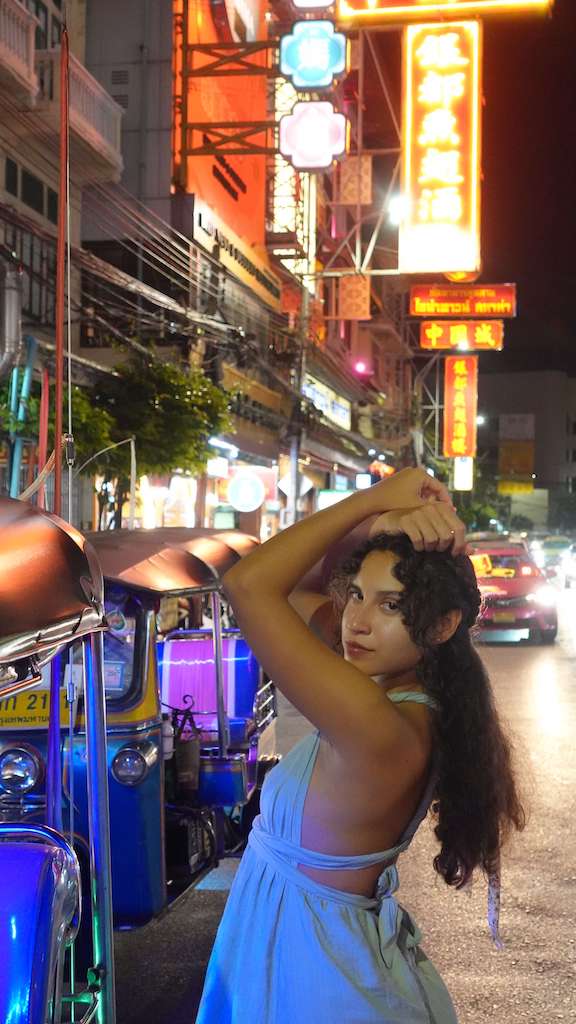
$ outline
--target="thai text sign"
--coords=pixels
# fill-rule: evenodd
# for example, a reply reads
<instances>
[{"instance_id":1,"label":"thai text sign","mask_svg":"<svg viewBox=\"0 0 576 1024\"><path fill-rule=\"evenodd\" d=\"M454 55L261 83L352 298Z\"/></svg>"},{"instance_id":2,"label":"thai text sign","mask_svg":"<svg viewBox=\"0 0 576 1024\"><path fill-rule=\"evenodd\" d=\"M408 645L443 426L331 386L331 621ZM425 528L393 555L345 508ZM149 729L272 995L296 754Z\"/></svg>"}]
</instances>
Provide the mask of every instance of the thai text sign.
<instances>
[{"instance_id":1,"label":"thai text sign","mask_svg":"<svg viewBox=\"0 0 576 1024\"><path fill-rule=\"evenodd\" d=\"M444 456L450 458L476 456L478 361L478 356L446 357L445 366L444 431Z\"/></svg>"},{"instance_id":2,"label":"thai text sign","mask_svg":"<svg viewBox=\"0 0 576 1024\"><path fill-rule=\"evenodd\" d=\"M404 273L475 272L480 269L480 174L481 90L480 86L482 26L479 22L439 23L407 27L404 34L404 72L402 190L406 211L399 230L399 270Z\"/></svg>"},{"instance_id":3,"label":"thai text sign","mask_svg":"<svg viewBox=\"0 0 576 1024\"><path fill-rule=\"evenodd\" d=\"M457 349L462 350L501 351L503 346L504 330L504 321L443 321L423 321L420 326L420 348L428 350L446 350Z\"/></svg>"},{"instance_id":4,"label":"thai text sign","mask_svg":"<svg viewBox=\"0 0 576 1024\"><path fill-rule=\"evenodd\" d=\"M487 285L459 286L418 285L412 287L410 293L410 315L430 318L445 317L512 318L516 316L516 288L515 284Z\"/></svg>"},{"instance_id":5,"label":"thai text sign","mask_svg":"<svg viewBox=\"0 0 576 1024\"><path fill-rule=\"evenodd\" d=\"M367 20L373 23L420 21L436 17L450 17L486 16L493 14L536 14L549 12L553 5L553 0L338 0L338 19L346 22Z\"/></svg>"}]
</instances>

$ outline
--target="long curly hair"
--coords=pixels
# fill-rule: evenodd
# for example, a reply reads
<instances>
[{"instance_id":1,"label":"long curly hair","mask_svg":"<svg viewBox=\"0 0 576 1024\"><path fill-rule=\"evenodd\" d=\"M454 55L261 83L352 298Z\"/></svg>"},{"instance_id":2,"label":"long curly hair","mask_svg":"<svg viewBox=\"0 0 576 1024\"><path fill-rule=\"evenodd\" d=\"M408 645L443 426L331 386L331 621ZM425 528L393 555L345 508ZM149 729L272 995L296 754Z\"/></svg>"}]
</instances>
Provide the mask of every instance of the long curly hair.
<instances>
[{"instance_id":1,"label":"long curly hair","mask_svg":"<svg viewBox=\"0 0 576 1024\"><path fill-rule=\"evenodd\" d=\"M391 552L397 559L392 572L404 588L399 601L402 618L412 639L423 653L416 670L420 681L439 708L433 716L437 783L431 807L436 820L434 831L441 847L433 866L449 885L461 888L470 880L476 868L481 868L489 878L499 871L500 851L513 829L523 831L527 818L519 795L512 763L512 745L499 720L488 675L472 641L471 630L476 621L482 601L472 564L466 556L453 557L449 552L417 552L408 537L379 534L363 544L333 572L328 590L340 619L347 600L348 588L368 554L374 551ZM440 644L434 642L440 619L455 608L462 612L461 622L451 639Z\"/></svg>"}]
</instances>

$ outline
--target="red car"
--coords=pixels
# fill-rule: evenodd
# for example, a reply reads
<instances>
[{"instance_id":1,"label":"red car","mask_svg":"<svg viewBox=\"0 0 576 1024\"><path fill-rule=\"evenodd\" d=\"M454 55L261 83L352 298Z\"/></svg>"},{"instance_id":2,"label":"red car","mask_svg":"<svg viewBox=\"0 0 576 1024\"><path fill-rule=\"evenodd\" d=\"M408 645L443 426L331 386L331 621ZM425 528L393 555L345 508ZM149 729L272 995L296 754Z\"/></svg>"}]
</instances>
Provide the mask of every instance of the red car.
<instances>
[{"instance_id":1,"label":"red car","mask_svg":"<svg viewBox=\"0 0 576 1024\"><path fill-rule=\"evenodd\" d=\"M476 573L483 603L478 623L481 639L486 642L534 640L544 643L553 643L557 635L557 591L548 581L545 575L522 546L502 543L475 545L471 557Z\"/></svg>"}]
</instances>

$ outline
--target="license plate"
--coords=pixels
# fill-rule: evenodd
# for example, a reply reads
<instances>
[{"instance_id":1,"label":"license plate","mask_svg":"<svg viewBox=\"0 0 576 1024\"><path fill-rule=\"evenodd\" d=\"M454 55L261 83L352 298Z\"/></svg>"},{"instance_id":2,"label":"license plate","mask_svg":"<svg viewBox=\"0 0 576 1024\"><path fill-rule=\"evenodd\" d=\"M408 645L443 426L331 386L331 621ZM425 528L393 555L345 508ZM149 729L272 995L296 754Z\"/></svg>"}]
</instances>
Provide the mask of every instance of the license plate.
<instances>
[{"instance_id":1,"label":"license plate","mask_svg":"<svg viewBox=\"0 0 576 1024\"><path fill-rule=\"evenodd\" d=\"M50 695L48 690L35 689L10 697L0 699L0 730L37 729L47 729L49 720ZM69 722L69 710L64 689L60 691L61 709L61 727L67 727Z\"/></svg>"},{"instance_id":2,"label":"license plate","mask_svg":"<svg viewBox=\"0 0 576 1024\"><path fill-rule=\"evenodd\" d=\"M497 623L506 623L515 622L516 616L514 611L495 611L493 617L493 621Z\"/></svg>"}]
</instances>

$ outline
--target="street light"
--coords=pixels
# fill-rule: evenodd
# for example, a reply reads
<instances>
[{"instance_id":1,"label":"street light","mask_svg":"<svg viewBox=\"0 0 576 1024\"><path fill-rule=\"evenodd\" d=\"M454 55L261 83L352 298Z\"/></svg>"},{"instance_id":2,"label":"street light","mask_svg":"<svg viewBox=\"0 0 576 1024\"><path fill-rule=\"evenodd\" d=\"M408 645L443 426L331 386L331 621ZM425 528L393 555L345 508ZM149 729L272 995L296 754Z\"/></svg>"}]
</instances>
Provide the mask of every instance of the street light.
<instances>
[{"instance_id":1,"label":"street light","mask_svg":"<svg viewBox=\"0 0 576 1024\"><path fill-rule=\"evenodd\" d=\"M399 194L392 197L391 198L388 204L388 218L390 223L395 226L399 226L403 221L408 211L408 199L403 195Z\"/></svg>"}]
</instances>

